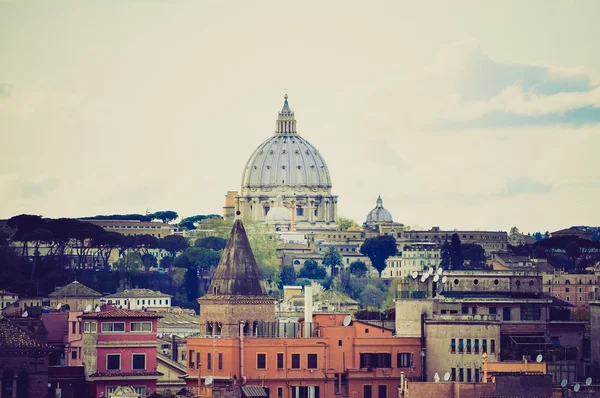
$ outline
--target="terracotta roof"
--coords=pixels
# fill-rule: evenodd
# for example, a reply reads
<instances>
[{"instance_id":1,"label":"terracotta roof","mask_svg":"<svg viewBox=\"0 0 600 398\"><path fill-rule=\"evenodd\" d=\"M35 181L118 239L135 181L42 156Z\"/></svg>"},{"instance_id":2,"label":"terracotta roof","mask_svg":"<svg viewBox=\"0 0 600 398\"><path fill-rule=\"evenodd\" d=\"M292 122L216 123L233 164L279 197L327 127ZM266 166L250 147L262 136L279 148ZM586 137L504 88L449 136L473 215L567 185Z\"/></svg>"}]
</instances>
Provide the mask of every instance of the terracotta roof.
<instances>
[{"instance_id":1,"label":"terracotta roof","mask_svg":"<svg viewBox=\"0 0 600 398\"><path fill-rule=\"evenodd\" d=\"M140 371L124 372L114 371L109 372L97 372L90 375L91 378L96 377L112 377L116 378L123 377L148 376L163 376L163 373L155 371L155 372Z\"/></svg>"},{"instance_id":2,"label":"terracotta roof","mask_svg":"<svg viewBox=\"0 0 600 398\"><path fill-rule=\"evenodd\" d=\"M238 218L235 222L218 266L215 272L207 294L205 297L214 295L214 291L218 295L253 295L258 296L265 295L261 282L260 273L242 222Z\"/></svg>"},{"instance_id":3,"label":"terracotta roof","mask_svg":"<svg viewBox=\"0 0 600 398\"><path fill-rule=\"evenodd\" d=\"M134 298L163 297L172 297L171 295L165 294L159 291L154 291L150 289L129 289L131 290L126 290L105 296L105 298Z\"/></svg>"},{"instance_id":4,"label":"terracotta roof","mask_svg":"<svg viewBox=\"0 0 600 398\"><path fill-rule=\"evenodd\" d=\"M136 310L131 310L116 308L111 309L99 312L88 313L84 313L81 317L86 319L93 318L160 318L163 316L155 312L148 312Z\"/></svg>"},{"instance_id":5,"label":"terracotta roof","mask_svg":"<svg viewBox=\"0 0 600 398\"><path fill-rule=\"evenodd\" d=\"M316 301L329 301L332 305L337 303L342 304L359 304L359 302L353 299L346 294L340 291L333 289L328 289L317 295L314 299Z\"/></svg>"},{"instance_id":6,"label":"terracotta roof","mask_svg":"<svg viewBox=\"0 0 600 398\"><path fill-rule=\"evenodd\" d=\"M36 342L32 335L8 319L0 316L0 349L51 349L48 345Z\"/></svg>"},{"instance_id":7,"label":"terracotta roof","mask_svg":"<svg viewBox=\"0 0 600 398\"><path fill-rule=\"evenodd\" d=\"M82 284L77 281L75 281L65 286L55 289L55 291L49 294L49 297L102 297L102 294Z\"/></svg>"},{"instance_id":8,"label":"terracotta roof","mask_svg":"<svg viewBox=\"0 0 600 398\"><path fill-rule=\"evenodd\" d=\"M15 293L8 291L4 290L0 290L0 295L7 295L20 296L16 293Z\"/></svg>"}]
</instances>

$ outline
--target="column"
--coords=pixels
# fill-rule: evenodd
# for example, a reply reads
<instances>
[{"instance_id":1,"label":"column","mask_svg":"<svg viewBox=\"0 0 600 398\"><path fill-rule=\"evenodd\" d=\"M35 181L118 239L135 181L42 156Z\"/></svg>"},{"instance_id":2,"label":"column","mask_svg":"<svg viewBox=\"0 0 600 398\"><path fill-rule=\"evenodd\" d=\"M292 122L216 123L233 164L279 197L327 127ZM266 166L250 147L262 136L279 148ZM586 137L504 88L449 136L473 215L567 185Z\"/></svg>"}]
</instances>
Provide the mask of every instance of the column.
<instances>
[{"instance_id":1,"label":"column","mask_svg":"<svg viewBox=\"0 0 600 398\"><path fill-rule=\"evenodd\" d=\"M338 219L337 212L337 199L333 198L332 197L333 205L333 222L337 222L337 217Z\"/></svg>"},{"instance_id":2,"label":"column","mask_svg":"<svg viewBox=\"0 0 600 398\"><path fill-rule=\"evenodd\" d=\"M15 374L12 385L13 387L12 394L12 398L17 398L17 375Z\"/></svg>"}]
</instances>

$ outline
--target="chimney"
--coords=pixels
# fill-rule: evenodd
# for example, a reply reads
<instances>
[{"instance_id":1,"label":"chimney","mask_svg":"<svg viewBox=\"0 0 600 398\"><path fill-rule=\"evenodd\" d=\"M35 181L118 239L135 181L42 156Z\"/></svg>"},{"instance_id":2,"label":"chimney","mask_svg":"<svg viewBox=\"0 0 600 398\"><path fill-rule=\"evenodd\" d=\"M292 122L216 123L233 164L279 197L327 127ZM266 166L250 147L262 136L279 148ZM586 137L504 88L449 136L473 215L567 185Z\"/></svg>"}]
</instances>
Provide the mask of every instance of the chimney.
<instances>
[{"instance_id":1,"label":"chimney","mask_svg":"<svg viewBox=\"0 0 600 398\"><path fill-rule=\"evenodd\" d=\"M311 337L312 321L312 314L313 316L312 309L313 305L312 286L304 286L304 324L305 328L304 333L304 337Z\"/></svg>"}]
</instances>

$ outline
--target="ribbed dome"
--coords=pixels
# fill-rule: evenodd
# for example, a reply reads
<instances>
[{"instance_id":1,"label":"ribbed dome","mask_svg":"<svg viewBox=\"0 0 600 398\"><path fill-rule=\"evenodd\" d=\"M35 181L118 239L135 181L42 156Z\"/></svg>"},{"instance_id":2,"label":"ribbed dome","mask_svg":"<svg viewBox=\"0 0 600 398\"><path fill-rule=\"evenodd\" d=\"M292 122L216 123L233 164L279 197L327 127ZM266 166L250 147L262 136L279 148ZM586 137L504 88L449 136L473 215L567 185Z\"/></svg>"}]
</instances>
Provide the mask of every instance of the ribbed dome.
<instances>
[{"instance_id":1,"label":"ribbed dome","mask_svg":"<svg viewBox=\"0 0 600 398\"><path fill-rule=\"evenodd\" d=\"M369 212L366 220L366 224L388 223L392 223L393 219L391 214L388 210L383 207L383 203L380 195L377 200L377 204L375 208Z\"/></svg>"},{"instance_id":2,"label":"ribbed dome","mask_svg":"<svg viewBox=\"0 0 600 398\"><path fill-rule=\"evenodd\" d=\"M242 189L286 187L327 188L332 187L329 171L324 160L315 147L297 133L294 113L290 110L286 94L283 108L279 115L277 122L275 134L260 145L249 158L242 176Z\"/></svg>"}]
</instances>

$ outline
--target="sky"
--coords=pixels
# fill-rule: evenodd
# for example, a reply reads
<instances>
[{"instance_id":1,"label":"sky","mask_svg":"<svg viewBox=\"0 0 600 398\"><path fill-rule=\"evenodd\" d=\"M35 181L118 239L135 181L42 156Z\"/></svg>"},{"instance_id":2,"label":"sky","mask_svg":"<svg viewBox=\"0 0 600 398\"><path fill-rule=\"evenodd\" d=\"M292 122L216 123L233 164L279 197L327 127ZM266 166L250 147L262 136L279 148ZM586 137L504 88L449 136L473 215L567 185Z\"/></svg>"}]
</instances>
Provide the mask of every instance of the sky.
<instances>
[{"instance_id":1,"label":"sky","mask_svg":"<svg viewBox=\"0 0 600 398\"><path fill-rule=\"evenodd\" d=\"M173 209L183 216L221 212L227 190L240 190L242 171L254 148L272 135L285 91L296 115L298 131L320 151L330 168L334 194L339 195L339 214L362 223L380 195L396 221L420 228L491 230L551 231L575 225L600 225L600 156L600 54L597 50L599 1L314 1L205 1L189 0L52 1L0 0L0 219L27 212L48 217L76 217Z\"/></svg>"}]
</instances>

